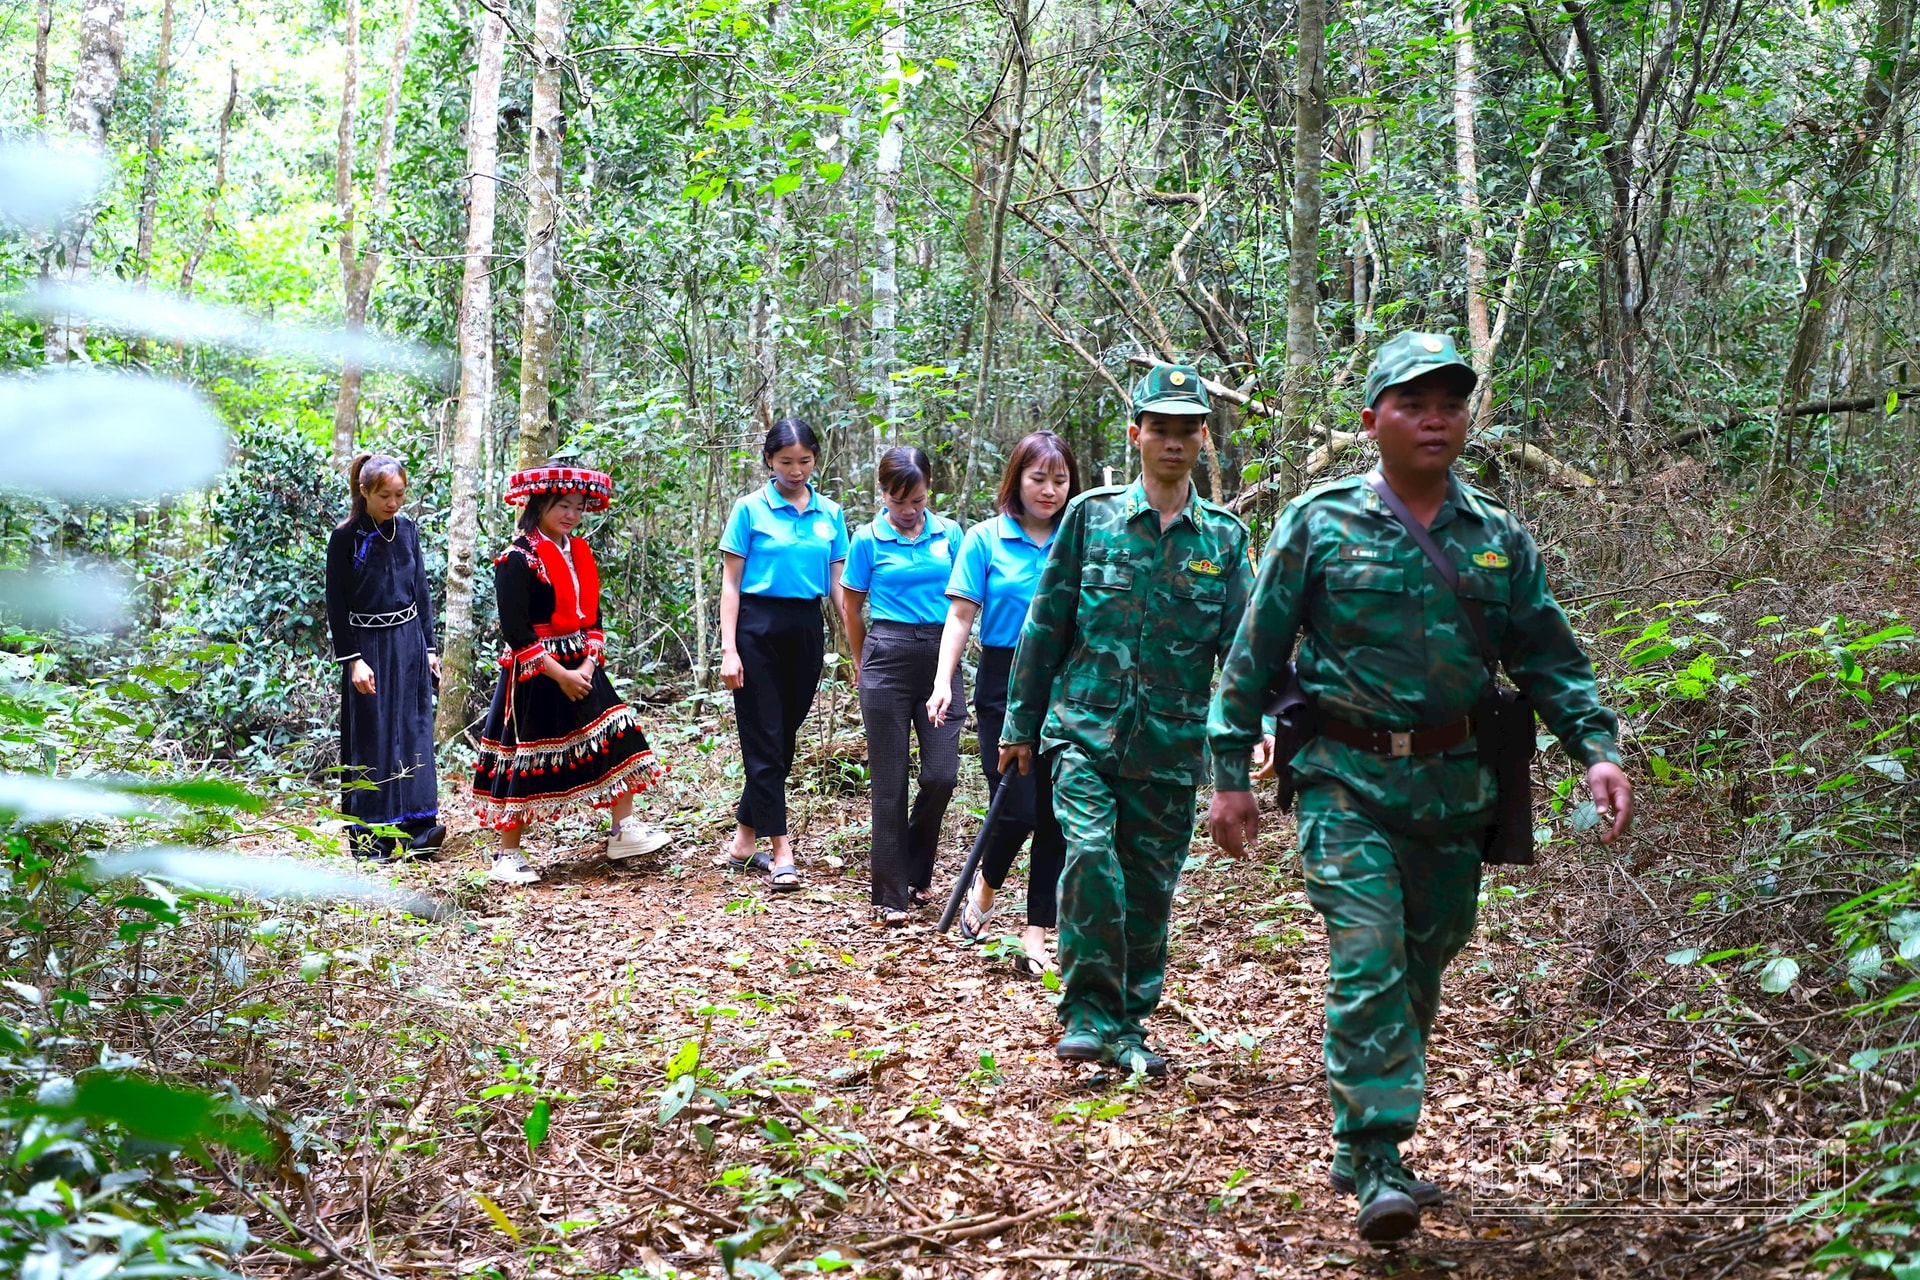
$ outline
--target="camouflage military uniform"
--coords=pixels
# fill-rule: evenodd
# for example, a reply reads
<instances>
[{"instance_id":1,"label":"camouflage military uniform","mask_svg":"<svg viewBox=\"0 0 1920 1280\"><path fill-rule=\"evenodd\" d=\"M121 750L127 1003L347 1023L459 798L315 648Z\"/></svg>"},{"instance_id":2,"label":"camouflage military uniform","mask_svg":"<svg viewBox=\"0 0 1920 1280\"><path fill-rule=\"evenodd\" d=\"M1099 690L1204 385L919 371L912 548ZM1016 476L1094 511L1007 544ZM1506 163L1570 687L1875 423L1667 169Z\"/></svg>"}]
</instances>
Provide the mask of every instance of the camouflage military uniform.
<instances>
[{"instance_id":1,"label":"camouflage military uniform","mask_svg":"<svg viewBox=\"0 0 1920 1280\"><path fill-rule=\"evenodd\" d=\"M1109 1044L1142 1034L1142 1022L1160 1002L1172 895L1192 836L1195 787L1204 770L1206 714L1214 666L1239 625L1250 585L1247 529L1236 517L1193 492L1179 518L1163 531L1140 483L1087 491L1068 505L1017 646L1012 669L1003 744L1036 744L1053 769L1055 810L1069 849L1060 887L1060 959L1064 994L1057 1014L1070 1032L1092 1032Z\"/></svg>"},{"instance_id":2,"label":"camouflage military uniform","mask_svg":"<svg viewBox=\"0 0 1920 1280\"><path fill-rule=\"evenodd\" d=\"M1492 816L1496 788L1472 741L1430 756L1381 756L1319 736L1292 760L1300 788L1299 845L1311 902L1325 919L1331 948L1325 1055L1337 1139L1403 1141L1415 1131L1424 1085L1424 1056L1444 967L1471 937L1477 905L1482 835ZM1445 724L1469 715L1488 678L1471 629L1446 583L1364 479L1352 476L1307 493L1286 506L1266 549L1252 601L1226 661L1208 727L1217 791L1248 791L1247 750L1259 739L1262 696L1291 656L1322 714L1371 729L1398 730ZM1618 762L1616 718L1598 702L1592 668L1548 589L1538 550L1524 526L1495 499L1453 478L1429 533L1459 568L1461 593L1483 604L1493 646L1547 725L1579 763Z\"/></svg>"}]
</instances>

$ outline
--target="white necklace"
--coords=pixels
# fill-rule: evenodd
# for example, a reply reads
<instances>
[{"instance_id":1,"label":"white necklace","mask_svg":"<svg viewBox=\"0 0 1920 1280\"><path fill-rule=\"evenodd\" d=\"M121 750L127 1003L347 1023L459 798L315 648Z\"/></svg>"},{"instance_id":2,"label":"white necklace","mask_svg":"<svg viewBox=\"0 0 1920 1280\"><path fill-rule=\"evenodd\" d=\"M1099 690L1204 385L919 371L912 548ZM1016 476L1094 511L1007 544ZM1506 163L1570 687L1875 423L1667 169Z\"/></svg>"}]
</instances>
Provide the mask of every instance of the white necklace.
<instances>
[{"instance_id":1,"label":"white necklace","mask_svg":"<svg viewBox=\"0 0 1920 1280\"><path fill-rule=\"evenodd\" d=\"M393 527L393 532L380 534L381 522L374 518L375 528L374 532L382 537L383 541L390 543L394 541L397 536L397 515L386 522ZM368 519L373 519L370 514Z\"/></svg>"}]
</instances>

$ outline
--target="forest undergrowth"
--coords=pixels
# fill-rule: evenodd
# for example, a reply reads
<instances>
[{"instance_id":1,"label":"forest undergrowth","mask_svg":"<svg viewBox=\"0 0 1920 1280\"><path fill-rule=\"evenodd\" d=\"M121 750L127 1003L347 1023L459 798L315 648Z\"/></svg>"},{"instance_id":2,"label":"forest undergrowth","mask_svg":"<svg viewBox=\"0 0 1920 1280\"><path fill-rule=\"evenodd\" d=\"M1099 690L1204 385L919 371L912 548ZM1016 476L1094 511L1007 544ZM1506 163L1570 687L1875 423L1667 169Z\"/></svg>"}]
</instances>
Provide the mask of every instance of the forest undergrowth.
<instances>
[{"instance_id":1,"label":"forest undergrowth","mask_svg":"<svg viewBox=\"0 0 1920 1280\"><path fill-rule=\"evenodd\" d=\"M650 738L674 772L641 806L676 842L648 865L607 865L597 816L568 817L528 842L548 879L525 892L488 885L472 826L457 826L440 860L391 872L442 905L430 918L376 907L276 905L160 884L81 889L69 870L86 849L154 839L314 857L333 845L313 795L296 790L253 817L199 796L157 819L18 824L8 838L12 932L4 1004L15 1101L9 1124L17 1192L1 1215L10 1248L36 1232L98 1247L101 1217L124 1223L120 1254L262 1274L756 1276L1295 1275L1795 1275L1817 1264L1900 1275L1907 1170L1920 909L1905 840L1912 740L1911 529L1884 518L1781 545L1726 508L1658 493L1547 499L1528 513L1624 720L1642 808L1635 836L1603 850L1562 756L1541 755L1540 863L1488 876L1477 935L1449 973L1412 1165L1454 1192L1404 1249L1378 1254L1353 1238L1351 1204L1325 1185L1330 1145L1320 1054L1324 937L1300 881L1289 822L1271 813L1255 857L1234 863L1198 837L1176 906L1166 1000L1150 1031L1176 1064L1166 1083L1066 1067L1051 1058L1051 990L1013 974L1010 938L974 948L933 932L933 910L904 932L866 925L864 750L851 692L830 681L805 732L794 807L806 892L784 897L714 866L739 778L724 697L664 691L646 707ZM175 1141L59 1111L63 1090L102 1066L206 1088L262 1143ZM943 898L985 804L969 765L934 888Z\"/></svg>"}]
</instances>

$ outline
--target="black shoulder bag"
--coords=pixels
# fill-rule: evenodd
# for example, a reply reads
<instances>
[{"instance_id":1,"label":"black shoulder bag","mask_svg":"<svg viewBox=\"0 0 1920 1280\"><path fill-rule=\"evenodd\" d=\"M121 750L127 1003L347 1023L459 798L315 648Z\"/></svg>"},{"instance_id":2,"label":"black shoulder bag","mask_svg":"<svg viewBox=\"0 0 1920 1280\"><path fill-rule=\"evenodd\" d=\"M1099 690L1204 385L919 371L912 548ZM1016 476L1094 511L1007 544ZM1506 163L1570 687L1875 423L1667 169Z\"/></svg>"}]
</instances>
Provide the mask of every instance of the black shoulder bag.
<instances>
[{"instance_id":1,"label":"black shoulder bag","mask_svg":"<svg viewBox=\"0 0 1920 1280\"><path fill-rule=\"evenodd\" d=\"M1535 751L1534 712L1524 693L1500 681L1500 660L1490 644L1483 604L1459 593L1459 571L1376 470L1366 477L1369 485L1422 550L1452 593L1473 632L1489 679L1471 714L1480 760L1495 775L1498 793L1494 819L1483 844L1483 862L1497 865L1532 865L1534 858L1530 762Z\"/></svg>"}]
</instances>

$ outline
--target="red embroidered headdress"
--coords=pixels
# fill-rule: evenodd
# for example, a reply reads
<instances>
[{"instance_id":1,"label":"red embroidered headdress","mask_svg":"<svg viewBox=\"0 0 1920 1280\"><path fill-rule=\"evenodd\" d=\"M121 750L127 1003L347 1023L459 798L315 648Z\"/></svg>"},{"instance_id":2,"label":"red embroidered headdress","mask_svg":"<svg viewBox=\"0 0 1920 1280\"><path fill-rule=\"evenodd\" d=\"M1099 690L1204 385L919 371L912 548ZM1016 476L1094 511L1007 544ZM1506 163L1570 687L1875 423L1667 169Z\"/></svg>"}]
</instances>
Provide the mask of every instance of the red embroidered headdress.
<instances>
[{"instance_id":1,"label":"red embroidered headdress","mask_svg":"<svg viewBox=\"0 0 1920 1280\"><path fill-rule=\"evenodd\" d=\"M578 493L584 497L587 511L600 511L609 508L613 485L608 474L580 467L559 463L518 471L511 476L504 500L509 505L522 506L534 495L545 493Z\"/></svg>"}]
</instances>

